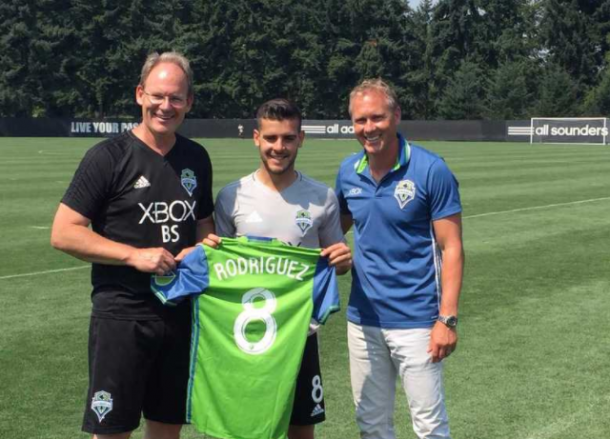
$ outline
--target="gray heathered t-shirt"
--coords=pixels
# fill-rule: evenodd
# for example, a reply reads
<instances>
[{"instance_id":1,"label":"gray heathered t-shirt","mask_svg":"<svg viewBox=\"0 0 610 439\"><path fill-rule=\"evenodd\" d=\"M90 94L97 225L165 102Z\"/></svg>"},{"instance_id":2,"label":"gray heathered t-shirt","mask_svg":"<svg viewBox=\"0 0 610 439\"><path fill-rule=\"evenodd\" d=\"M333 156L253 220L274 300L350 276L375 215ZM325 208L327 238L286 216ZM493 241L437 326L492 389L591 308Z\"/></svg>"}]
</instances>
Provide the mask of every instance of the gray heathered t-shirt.
<instances>
[{"instance_id":1,"label":"gray heathered t-shirt","mask_svg":"<svg viewBox=\"0 0 610 439\"><path fill-rule=\"evenodd\" d=\"M274 238L291 245L312 248L323 248L335 243L344 241L344 236L340 227L338 202L333 190L327 186L300 173L292 185L280 192L273 191L258 180L255 172L224 187L217 196L215 207L216 235L225 237L252 236Z\"/></svg>"}]
</instances>

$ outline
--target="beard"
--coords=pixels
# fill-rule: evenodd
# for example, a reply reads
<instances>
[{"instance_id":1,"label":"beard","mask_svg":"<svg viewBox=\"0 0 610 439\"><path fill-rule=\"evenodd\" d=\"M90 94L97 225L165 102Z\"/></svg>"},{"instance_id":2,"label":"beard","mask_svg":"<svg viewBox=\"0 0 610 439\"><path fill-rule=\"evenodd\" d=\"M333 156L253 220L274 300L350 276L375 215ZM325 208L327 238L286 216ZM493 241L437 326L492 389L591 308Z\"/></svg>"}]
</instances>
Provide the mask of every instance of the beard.
<instances>
[{"instance_id":1,"label":"beard","mask_svg":"<svg viewBox=\"0 0 610 439\"><path fill-rule=\"evenodd\" d=\"M296 155L287 160L283 159L280 166L275 165L271 165L269 162L275 159L265 156L262 161L265 168L269 174L276 175L282 175L286 173L294 171L294 166L296 159Z\"/></svg>"}]
</instances>

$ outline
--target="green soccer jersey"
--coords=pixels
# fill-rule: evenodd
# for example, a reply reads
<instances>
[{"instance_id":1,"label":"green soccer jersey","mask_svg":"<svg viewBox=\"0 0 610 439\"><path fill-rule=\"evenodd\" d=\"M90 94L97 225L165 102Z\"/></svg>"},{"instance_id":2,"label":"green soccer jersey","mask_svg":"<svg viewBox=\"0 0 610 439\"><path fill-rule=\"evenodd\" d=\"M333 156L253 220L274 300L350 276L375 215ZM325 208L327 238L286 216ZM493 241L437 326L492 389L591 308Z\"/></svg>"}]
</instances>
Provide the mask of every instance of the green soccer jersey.
<instances>
[{"instance_id":1,"label":"green soccer jersey","mask_svg":"<svg viewBox=\"0 0 610 439\"><path fill-rule=\"evenodd\" d=\"M319 254L319 250L288 246L274 240L256 240L223 238L218 250L201 245L187 256L173 275L153 277L152 288L162 301L172 303L194 294L192 347L188 407L188 419L201 432L213 437L225 439L284 439L288 430L296 379L311 317L323 324L329 314L338 310L338 292L334 269Z\"/></svg>"}]
</instances>

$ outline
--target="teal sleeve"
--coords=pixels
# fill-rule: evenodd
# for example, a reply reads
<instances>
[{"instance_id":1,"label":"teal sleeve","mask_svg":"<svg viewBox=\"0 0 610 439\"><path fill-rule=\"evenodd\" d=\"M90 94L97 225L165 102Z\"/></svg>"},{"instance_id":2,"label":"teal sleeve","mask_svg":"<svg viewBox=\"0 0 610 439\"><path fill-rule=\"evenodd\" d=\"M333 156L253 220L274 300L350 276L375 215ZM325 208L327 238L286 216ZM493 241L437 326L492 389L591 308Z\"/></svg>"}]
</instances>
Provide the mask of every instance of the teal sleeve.
<instances>
[{"instance_id":1,"label":"teal sleeve","mask_svg":"<svg viewBox=\"0 0 610 439\"><path fill-rule=\"evenodd\" d=\"M334 267L328 266L328 259L320 257L317 264L313 282L313 298L314 308L312 318L320 323L324 324L330 314L336 312L340 309L337 279Z\"/></svg>"},{"instance_id":2,"label":"teal sleeve","mask_svg":"<svg viewBox=\"0 0 610 439\"><path fill-rule=\"evenodd\" d=\"M162 302L167 305L174 305L190 295L197 295L206 290L209 285L209 276L207 256L203 245L199 245L184 258L175 271L162 276L151 276L151 289Z\"/></svg>"}]
</instances>

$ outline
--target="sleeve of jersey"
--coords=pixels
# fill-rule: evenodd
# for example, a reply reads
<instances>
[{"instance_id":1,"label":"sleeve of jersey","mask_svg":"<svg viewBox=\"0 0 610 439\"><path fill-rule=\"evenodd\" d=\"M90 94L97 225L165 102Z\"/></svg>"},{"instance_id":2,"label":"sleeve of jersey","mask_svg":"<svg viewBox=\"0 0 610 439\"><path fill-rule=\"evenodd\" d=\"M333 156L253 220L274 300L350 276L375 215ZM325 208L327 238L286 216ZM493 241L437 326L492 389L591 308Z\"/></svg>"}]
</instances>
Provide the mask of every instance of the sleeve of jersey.
<instances>
[{"instance_id":1,"label":"sleeve of jersey","mask_svg":"<svg viewBox=\"0 0 610 439\"><path fill-rule=\"evenodd\" d=\"M230 214L227 213L227 209L233 209L236 201L235 199L236 195L229 192L227 188L225 188L218 194L216 202L216 208L214 213L215 219L216 234L221 237L235 237L235 227L233 219Z\"/></svg>"},{"instance_id":2,"label":"sleeve of jersey","mask_svg":"<svg viewBox=\"0 0 610 439\"><path fill-rule=\"evenodd\" d=\"M432 220L438 220L461 212L462 210L457 180L443 160L438 159L431 167L428 177L428 191L430 195L431 205L430 203Z\"/></svg>"},{"instance_id":3,"label":"sleeve of jersey","mask_svg":"<svg viewBox=\"0 0 610 439\"><path fill-rule=\"evenodd\" d=\"M340 307L339 300L339 294L336 274L334 267L328 266L328 259L320 257L317 264L313 284L313 298L314 306L312 318L319 323L324 324L330 314L339 311Z\"/></svg>"},{"instance_id":4,"label":"sleeve of jersey","mask_svg":"<svg viewBox=\"0 0 610 439\"><path fill-rule=\"evenodd\" d=\"M204 162L205 176L205 184L204 189L201 194L201 198L199 204L198 219L203 219L209 217L214 211L214 207L212 191L213 181L213 170L209 156L207 151L203 150L205 158Z\"/></svg>"},{"instance_id":5,"label":"sleeve of jersey","mask_svg":"<svg viewBox=\"0 0 610 439\"><path fill-rule=\"evenodd\" d=\"M91 220L96 217L99 211L103 206L107 197L108 189L111 183L112 173L114 167L113 158L103 146L95 146L87 152L79 165L71 182L61 202L85 217Z\"/></svg>"},{"instance_id":6,"label":"sleeve of jersey","mask_svg":"<svg viewBox=\"0 0 610 439\"><path fill-rule=\"evenodd\" d=\"M161 276L151 276L151 289L164 305L174 305L186 298L192 295L197 295L203 293L209 285L209 276L207 258L204 247L199 245L183 259L175 272Z\"/></svg>"},{"instance_id":7,"label":"sleeve of jersey","mask_svg":"<svg viewBox=\"0 0 610 439\"><path fill-rule=\"evenodd\" d=\"M325 216L324 221L320 228L320 246L325 247L340 242L345 242L344 234L343 234L340 223L338 202L335 193L329 188L328 191L324 208Z\"/></svg>"}]
</instances>

